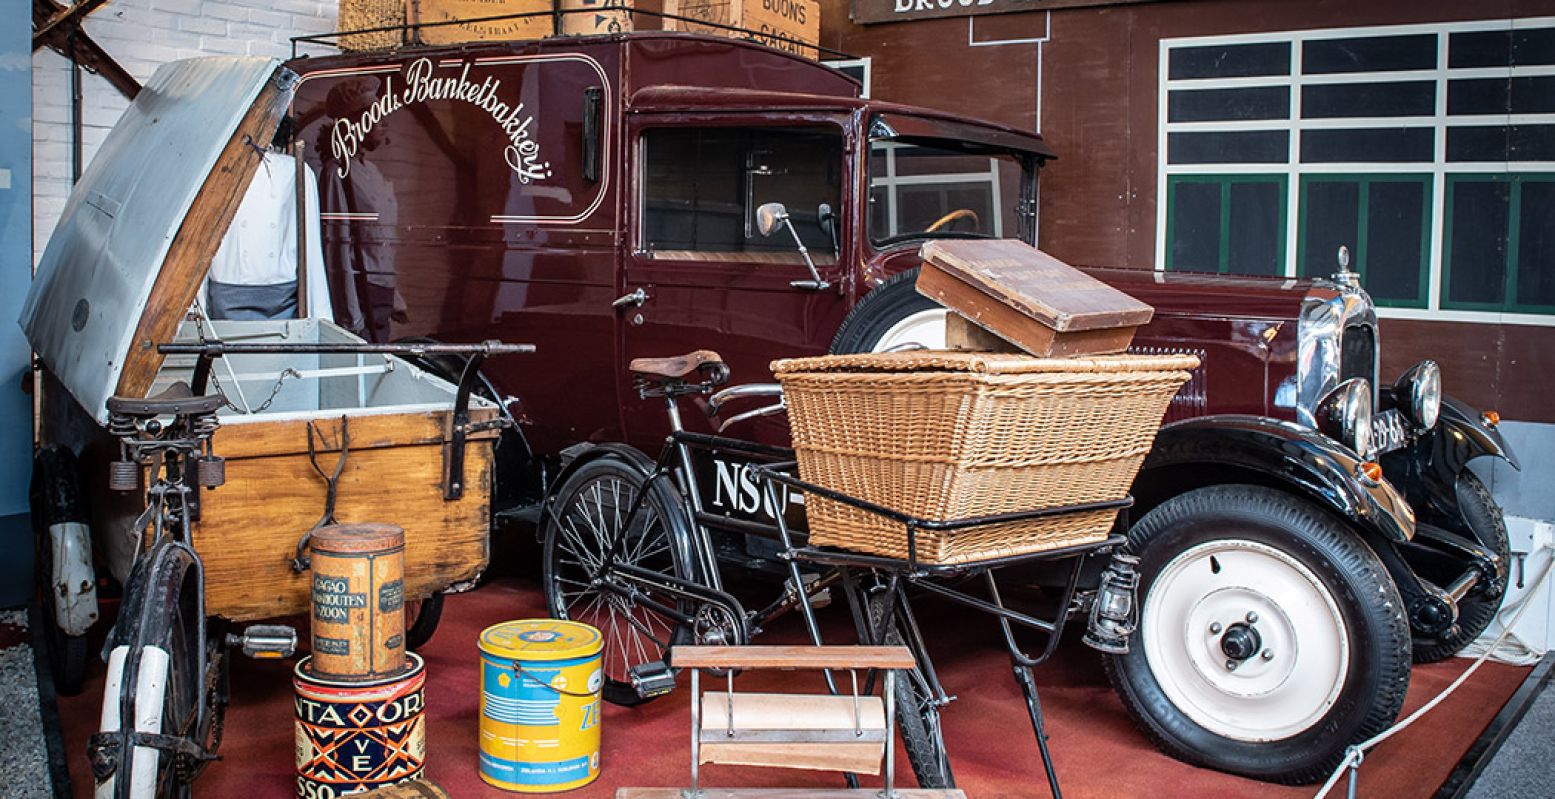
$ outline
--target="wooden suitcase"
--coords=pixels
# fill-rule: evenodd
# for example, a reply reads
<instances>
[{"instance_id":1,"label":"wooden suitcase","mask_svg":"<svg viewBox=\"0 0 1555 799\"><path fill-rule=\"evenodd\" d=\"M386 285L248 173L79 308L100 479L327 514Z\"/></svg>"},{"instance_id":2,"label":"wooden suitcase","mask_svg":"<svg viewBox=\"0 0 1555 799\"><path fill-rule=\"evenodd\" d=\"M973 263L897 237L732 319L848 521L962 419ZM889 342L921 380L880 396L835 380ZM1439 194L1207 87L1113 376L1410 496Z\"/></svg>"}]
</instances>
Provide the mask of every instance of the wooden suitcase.
<instances>
[{"instance_id":1,"label":"wooden suitcase","mask_svg":"<svg viewBox=\"0 0 1555 799\"><path fill-rule=\"evenodd\" d=\"M916 285L919 292L955 311L947 325L948 344L952 349L1000 350L999 339L1037 357L1056 357L1118 353L1127 350L1136 328L1151 320L1152 307L1016 239L997 240L931 240L922 246L923 265ZM955 319L957 314L993 335L985 335Z\"/></svg>"}]
</instances>

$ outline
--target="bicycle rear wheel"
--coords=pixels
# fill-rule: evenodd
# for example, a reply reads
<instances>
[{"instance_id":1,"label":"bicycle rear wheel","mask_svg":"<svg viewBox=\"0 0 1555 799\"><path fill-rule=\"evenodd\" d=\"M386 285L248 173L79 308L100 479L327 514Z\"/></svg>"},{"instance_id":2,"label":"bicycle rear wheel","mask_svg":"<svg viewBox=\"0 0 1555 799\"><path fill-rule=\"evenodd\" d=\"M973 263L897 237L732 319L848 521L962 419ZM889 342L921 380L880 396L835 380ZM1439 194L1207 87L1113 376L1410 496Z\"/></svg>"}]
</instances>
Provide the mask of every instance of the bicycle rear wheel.
<instances>
[{"instance_id":1,"label":"bicycle rear wheel","mask_svg":"<svg viewBox=\"0 0 1555 799\"><path fill-rule=\"evenodd\" d=\"M196 555L185 545L167 542L142 555L132 570L121 610L114 629L99 733L90 743L99 795L125 799L190 796L190 786L218 745L226 694L224 654L218 636L207 636L201 568Z\"/></svg>"},{"instance_id":2,"label":"bicycle rear wheel","mask_svg":"<svg viewBox=\"0 0 1555 799\"><path fill-rule=\"evenodd\" d=\"M937 698L921 666L910 671L899 674L895 682L896 722L909 762L921 788L955 788L955 780L945 746ZM908 632L900 609L896 607L895 593L888 591L867 594L867 619L871 629L862 636L865 640L885 645L908 647L919 664L926 662L927 655Z\"/></svg>"}]
</instances>

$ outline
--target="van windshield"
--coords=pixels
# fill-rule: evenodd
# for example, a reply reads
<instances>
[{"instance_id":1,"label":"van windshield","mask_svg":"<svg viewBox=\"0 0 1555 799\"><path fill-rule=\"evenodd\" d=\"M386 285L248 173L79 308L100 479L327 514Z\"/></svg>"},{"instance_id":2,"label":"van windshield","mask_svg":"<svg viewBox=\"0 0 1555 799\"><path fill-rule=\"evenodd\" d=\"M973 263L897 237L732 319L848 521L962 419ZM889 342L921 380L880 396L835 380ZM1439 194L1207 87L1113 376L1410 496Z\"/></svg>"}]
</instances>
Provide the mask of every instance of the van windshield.
<instances>
[{"instance_id":1,"label":"van windshield","mask_svg":"<svg viewBox=\"0 0 1555 799\"><path fill-rule=\"evenodd\" d=\"M1023 189L1032 179L1023 159L1014 154L987 151L969 152L952 142L907 141L877 139L870 142L868 231L873 244L885 245L913 238L1029 238L1030 219L1022 219Z\"/></svg>"}]
</instances>

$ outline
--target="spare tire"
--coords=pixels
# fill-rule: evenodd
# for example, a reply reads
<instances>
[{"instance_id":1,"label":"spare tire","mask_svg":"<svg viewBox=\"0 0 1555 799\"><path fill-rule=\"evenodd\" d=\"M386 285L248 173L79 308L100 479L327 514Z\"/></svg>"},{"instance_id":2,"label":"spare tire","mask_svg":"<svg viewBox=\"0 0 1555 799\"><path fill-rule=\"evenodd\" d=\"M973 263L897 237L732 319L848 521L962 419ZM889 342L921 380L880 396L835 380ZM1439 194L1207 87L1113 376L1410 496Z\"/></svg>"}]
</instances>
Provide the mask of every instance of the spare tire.
<instances>
[{"instance_id":1,"label":"spare tire","mask_svg":"<svg viewBox=\"0 0 1555 799\"><path fill-rule=\"evenodd\" d=\"M853 309L844 320L830 347L831 354L867 353L903 349L943 349L945 345L944 322L945 308L917 292L915 285L920 268L916 267L891 277L869 292Z\"/></svg>"}]
</instances>

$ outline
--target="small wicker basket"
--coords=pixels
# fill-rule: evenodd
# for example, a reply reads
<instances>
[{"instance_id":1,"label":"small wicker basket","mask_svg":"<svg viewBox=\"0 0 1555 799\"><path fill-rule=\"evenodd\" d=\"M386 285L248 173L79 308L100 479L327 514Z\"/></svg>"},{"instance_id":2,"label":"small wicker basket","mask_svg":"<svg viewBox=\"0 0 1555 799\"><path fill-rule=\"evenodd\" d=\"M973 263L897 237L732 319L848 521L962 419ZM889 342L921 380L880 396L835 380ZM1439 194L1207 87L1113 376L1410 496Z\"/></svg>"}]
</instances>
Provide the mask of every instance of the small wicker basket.
<instances>
[{"instance_id":1,"label":"small wicker basket","mask_svg":"<svg viewBox=\"0 0 1555 799\"><path fill-rule=\"evenodd\" d=\"M784 390L801 479L913 516L943 521L1119 499L1125 496L1171 400L1199 361L1191 356L1112 356L1071 359L1040 359L1022 355L923 351L789 359L771 365ZM1099 541L1107 536L1117 511L1105 509L947 531L918 530L916 556L921 563L949 564L1009 556ZM908 557L906 526L837 502L809 496L806 505L811 544L900 558Z\"/></svg>"}]
</instances>

